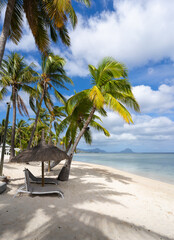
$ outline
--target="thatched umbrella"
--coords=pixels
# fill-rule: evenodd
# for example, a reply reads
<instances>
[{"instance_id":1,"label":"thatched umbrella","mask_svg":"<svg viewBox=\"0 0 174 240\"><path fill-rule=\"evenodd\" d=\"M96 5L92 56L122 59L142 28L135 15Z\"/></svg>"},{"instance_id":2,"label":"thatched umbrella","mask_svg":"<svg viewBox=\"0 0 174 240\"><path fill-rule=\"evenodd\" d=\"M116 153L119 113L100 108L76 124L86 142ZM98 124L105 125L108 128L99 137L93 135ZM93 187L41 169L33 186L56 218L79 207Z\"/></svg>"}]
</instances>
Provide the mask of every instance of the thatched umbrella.
<instances>
[{"instance_id":1,"label":"thatched umbrella","mask_svg":"<svg viewBox=\"0 0 174 240\"><path fill-rule=\"evenodd\" d=\"M36 146L32 148L29 150L25 150L15 157L11 159L11 162L19 162L17 163L24 162L32 162L41 161L42 163L42 186L44 186L44 162L46 161L53 160L59 162L62 160L67 159L69 159L69 157L65 152L61 150L57 147L52 144L46 144L45 140L42 138L41 142Z\"/></svg>"}]
</instances>

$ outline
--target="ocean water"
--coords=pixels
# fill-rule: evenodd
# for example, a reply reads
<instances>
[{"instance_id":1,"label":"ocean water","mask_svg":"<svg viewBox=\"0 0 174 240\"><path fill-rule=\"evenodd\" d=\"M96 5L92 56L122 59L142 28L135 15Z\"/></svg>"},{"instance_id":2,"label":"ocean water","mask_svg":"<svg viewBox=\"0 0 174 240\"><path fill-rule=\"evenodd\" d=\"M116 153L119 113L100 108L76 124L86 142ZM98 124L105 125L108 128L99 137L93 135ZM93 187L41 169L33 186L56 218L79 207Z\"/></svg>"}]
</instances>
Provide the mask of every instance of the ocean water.
<instances>
[{"instance_id":1,"label":"ocean water","mask_svg":"<svg viewBox=\"0 0 174 240\"><path fill-rule=\"evenodd\" d=\"M157 180L165 182L172 184L174 184L174 154L169 154L171 153L165 154L162 153L158 154L155 153L151 154L138 154L140 153L132 154L125 154L99 153L79 153L74 155L74 160L84 162L97 164L111 167L128 172L138 175Z\"/></svg>"}]
</instances>

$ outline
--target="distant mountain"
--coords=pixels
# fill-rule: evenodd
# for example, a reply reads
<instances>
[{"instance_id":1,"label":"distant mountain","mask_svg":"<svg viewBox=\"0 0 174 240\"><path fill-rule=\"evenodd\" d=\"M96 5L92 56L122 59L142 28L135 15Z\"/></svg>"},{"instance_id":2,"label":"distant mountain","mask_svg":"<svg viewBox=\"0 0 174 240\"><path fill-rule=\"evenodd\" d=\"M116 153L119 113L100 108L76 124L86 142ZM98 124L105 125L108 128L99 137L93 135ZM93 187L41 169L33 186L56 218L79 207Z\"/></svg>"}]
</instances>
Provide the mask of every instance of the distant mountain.
<instances>
[{"instance_id":1,"label":"distant mountain","mask_svg":"<svg viewBox=\"0 0 174 240\"><path fill-rule=\"evenodd\" d=\"M77 149L77 153L105 153L107 152L98 148L94 148L96 149Z\"/></svg>"},{"instance_id":2,"label":"distant mountain","mask_svg":"<svg viewBox=\"0 0 174 240\"><path fill-rule=\"evenodd\" d=\"M77 149L77 153L110 153L108 152L107 152L103 150L99 149L101 148L89 149L79 149L81 148ZM109 152L112 153L135 153L129 148L127 148L119 152Z\"/></svg>"},{"instance_id":3,"label":"distant mountain","mask_svg":"<svg viewBox=\"0 0 174 240\"><path fill-rule=\"evenodd\" d=\"M135 153L129 148L127 148L121 151L119 152L122 153Z\"/></svg>"}]
</instances>

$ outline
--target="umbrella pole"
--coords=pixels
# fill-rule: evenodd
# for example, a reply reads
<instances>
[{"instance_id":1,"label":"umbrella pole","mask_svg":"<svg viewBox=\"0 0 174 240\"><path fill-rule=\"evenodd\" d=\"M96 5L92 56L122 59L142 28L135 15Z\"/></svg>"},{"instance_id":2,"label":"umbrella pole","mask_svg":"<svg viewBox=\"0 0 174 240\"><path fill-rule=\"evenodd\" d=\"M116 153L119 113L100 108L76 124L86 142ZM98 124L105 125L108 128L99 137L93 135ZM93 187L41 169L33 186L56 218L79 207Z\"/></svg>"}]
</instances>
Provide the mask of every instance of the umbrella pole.
<instances>
[{"instance_id":1,"label":"umbrella pole","mask_svg":"<svg viewBox=\"0 0 174 240\"><path fill-rule=\"evenodd\" d=\"M48 161L48 172L50 172L50 161Z\"/></svg>"},{"instance_id":2,"label":"umbrella pole","mask_svg":"<svg viewBox=\"0 0 174 240\"><path fill-rule=\"evenodd\" d=\"M42 188L44 185L44 162L42 162Z\"/></svg>"}]
</instances>

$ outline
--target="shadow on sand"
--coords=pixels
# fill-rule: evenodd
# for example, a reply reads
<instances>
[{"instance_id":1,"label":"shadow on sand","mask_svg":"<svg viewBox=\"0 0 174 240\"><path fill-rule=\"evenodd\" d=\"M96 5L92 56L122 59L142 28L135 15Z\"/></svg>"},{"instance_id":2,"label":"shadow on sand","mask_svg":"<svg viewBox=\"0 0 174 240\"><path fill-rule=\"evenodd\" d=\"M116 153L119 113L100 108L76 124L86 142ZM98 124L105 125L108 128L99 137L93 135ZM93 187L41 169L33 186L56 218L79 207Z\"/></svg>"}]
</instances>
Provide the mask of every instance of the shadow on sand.
<instances>
[{"instance_id":1,"label":"shadow on sand","mask_svg":"<svg viewBox=\"0 0 174 240\"><path fill-rule=\"evenodd\" d=\"M60 183L59 187L63 189L65 196L65 200L57 198L57 196L44 196L30 197L25 195L12 199L12 195L7 192L1 195L1 204L0 221L0 232L1 240L7 240L7 235L6 234L8 231L9 236L15 236L10 240L55 240L59 239L66 240L119 240L133 240L135 239L142 240L146 239L151 240L173 240L163 236L162 236L143 227L127 222L121 220L111 215L99 214L101 213L92 210L78 207L78 205L88 203L92 204L93 202L108 204L115 204L126 208L119 197L117 202L109 197L113 195L121 196L126 195L131 197L131 194L124 192L119 192L106 188L106 186L98 181L94 181L90 183L84 180L83 177L92 176L103 178L108 182L119 181L125 184L130 184L133 179L104 170L81 165L81 171L77 171L76 167L72 169L71 173L72 179L68 182ZM33 219L41 212L44 217L44 221L33 223ZM24 230L30 225L32 225L34 230L28 233ZM60 170L54 170L51 175L57 175ZM70 189L74 191L74 196L68 193ZM81 191L78 193L78 186L81 185ZM5 194L10 196L5 198ZM107 232L104 231L108 228ZM9 213L11 217L9 219Z\"/></svg>"}]
</instances>

